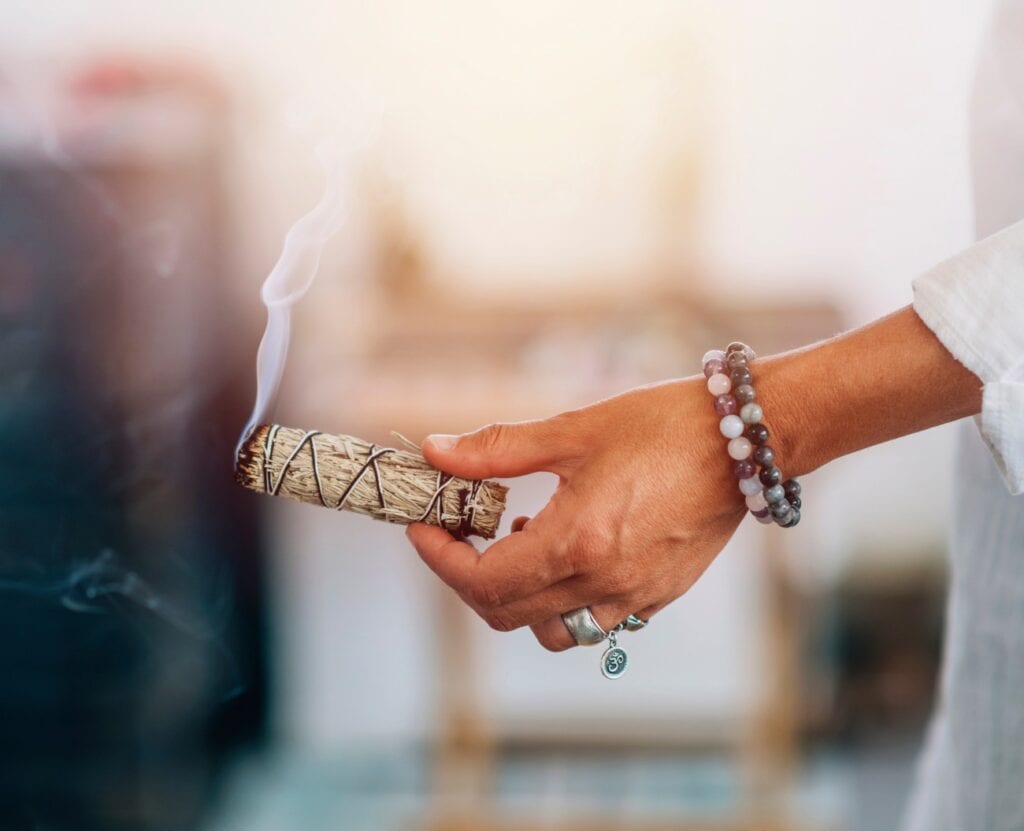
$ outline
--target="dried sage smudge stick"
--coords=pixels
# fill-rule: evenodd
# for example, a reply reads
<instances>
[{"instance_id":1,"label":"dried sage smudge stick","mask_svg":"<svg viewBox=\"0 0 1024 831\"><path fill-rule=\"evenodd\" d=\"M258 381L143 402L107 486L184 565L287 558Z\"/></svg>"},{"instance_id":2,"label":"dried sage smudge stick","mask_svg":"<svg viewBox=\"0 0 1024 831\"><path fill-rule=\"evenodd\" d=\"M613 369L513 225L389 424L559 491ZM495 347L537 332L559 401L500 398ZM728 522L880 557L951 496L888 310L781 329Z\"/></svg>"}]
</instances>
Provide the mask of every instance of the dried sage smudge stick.
<instances>
[{"instance_id":1,"label":"dried sage smudge stick","mask_svg":"<svg viewBox=\"0 0 1024 831\"><path fill-rule=\"evenodd\" d=\"M350 436L309 431L277 425L257 426L242 444L236 462L236 481L254 491L283 496L337 510L347 510L395 523L427 522L462 536L477 535L487 539L494 539L505 504L507 488L495 481L468 480L446 474L429 465L418 451L381 447Z\"/></svg>"}]
</instances>

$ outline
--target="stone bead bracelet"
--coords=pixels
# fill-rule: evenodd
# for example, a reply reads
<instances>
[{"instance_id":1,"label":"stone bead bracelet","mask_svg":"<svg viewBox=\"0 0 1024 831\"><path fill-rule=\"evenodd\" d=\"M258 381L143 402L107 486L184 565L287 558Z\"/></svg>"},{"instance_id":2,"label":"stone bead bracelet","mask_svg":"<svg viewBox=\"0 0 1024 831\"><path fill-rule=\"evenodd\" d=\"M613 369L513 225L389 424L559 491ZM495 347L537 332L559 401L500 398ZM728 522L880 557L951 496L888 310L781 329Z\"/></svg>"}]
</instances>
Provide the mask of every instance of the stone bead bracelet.
<instances>
[{"instance_id":1,"label":"stone bead bracelet","mask_svg":"<svg viewBox=\"0 0 1024 831\"><path fill-rule=\"evenodd\" d=\"M711 350L705 354L702 361L708 389L714 398L714 410L720 416L719 431L728 440L727 451L733 462L733 471L749 511L763 524L775 523L782 527L793 527L800 522L801 488L797 479L783 480L782 472L777 465L774 450L767 444L770 433L763 423L764 413L756 398L751 367L756 355L750 347L740 342L732 342L725 351Z\"/></svg>"}]
</instances>

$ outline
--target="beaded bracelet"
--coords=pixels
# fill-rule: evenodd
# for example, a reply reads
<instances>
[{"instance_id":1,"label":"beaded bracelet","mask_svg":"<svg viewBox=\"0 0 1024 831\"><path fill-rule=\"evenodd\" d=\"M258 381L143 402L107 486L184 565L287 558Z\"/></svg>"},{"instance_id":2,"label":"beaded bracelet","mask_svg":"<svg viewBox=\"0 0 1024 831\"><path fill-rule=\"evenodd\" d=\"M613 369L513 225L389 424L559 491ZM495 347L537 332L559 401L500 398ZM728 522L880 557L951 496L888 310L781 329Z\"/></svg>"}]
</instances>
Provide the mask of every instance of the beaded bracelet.
<instances>
[{"instance_id":1,"label":"beaded bracelet","mask_svg":"<svg viewBox=\"0 0 1024 831\"><path fill-rule=\"evenodd\" d=\"M762 421L764 414L761 406L757 403L750 365L757 356L750 347L740 342L732 342L725 351L711 350L704 355L702 362L709 392L714 396L715 411L720 417L719 430L728 441L728 455L734 460L733 471L739 481L739 489L746 499L747 508L762 525L774 522L783 528L795 527L800 522L801 486L796 479L783 480L772 448L768 445L769 431Z\"/></svg>"}]
</instances>

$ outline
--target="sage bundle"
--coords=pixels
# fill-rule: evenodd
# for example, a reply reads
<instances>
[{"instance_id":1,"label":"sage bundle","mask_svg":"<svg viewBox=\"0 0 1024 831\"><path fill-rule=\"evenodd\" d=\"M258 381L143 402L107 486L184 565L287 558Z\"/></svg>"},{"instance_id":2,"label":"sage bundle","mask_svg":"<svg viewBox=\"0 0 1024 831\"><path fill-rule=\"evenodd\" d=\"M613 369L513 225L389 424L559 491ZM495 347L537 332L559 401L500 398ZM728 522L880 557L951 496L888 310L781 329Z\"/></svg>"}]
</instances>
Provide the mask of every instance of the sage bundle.
<instances>
[{"instance_id":1,"label":"sage bundle","mask_svg":"<svg viewBox=\"0 0 1024 831\"><path fill-rule=\"evenodd\" d=\"M254 491L281 496L337 510L347 510L389 522L403 524L423 522L438 526L460 536L477 535L486 539L494 539L505 505L506 487L494 481L465 479L441 472L430 465L418 451L382 447L351 436L310 431L276 425L261 425L254 429L241 446L236 461L236 481Z\"/></svg>"}]
</instances>

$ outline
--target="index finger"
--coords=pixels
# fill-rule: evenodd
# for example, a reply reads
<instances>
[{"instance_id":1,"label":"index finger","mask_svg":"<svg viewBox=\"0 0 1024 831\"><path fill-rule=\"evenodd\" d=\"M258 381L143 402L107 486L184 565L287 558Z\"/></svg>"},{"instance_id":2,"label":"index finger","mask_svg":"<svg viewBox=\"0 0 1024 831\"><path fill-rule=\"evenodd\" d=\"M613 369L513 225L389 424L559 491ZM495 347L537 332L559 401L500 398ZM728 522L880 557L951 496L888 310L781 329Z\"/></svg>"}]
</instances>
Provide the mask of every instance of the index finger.
<instances>
[{"instance_id":1,"label":"index finger","mask_svg":"<svg viewBox=\"0 0 1024 831\"><path fill-rule=\"evenodd\" d=\"M440 527L417 523L408 526L406 534L425 563L447 584L481 608L493 608L533 594L570 576L571 572L560 546L546 546L540 534L530 531L538 526L532 521L523 531L507 535L480 553L468 543L456 539Z\"/></svg>"}]
</instances>

